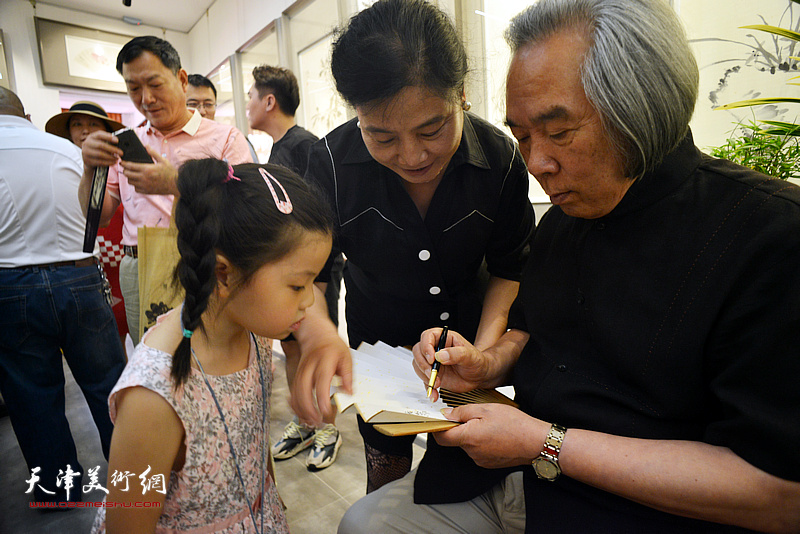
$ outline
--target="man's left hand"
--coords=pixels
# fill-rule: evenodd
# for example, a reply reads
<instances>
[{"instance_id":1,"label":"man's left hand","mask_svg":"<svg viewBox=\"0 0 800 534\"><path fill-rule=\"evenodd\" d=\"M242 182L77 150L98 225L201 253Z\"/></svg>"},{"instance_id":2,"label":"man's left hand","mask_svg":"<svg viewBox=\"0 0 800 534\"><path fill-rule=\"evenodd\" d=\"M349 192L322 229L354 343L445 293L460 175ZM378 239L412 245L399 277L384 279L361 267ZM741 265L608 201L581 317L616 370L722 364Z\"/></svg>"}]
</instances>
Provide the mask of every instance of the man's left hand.
<instances>
[{"instance_id":1,"label":"man's left hand","mask_svg":"<svg viewBox=\"0 0 800 534\"><path fill-rule=\"evenodd\" d=\"M135 188L136 192L141 194L172 195L178 194L177 185L178 171L174 166L150 146L145 146L147 151L156 163L141 163L121 161L121 165L129 184Z\"/></svg>"},{"instance_id":2,"label":"man's left hand","mask_svg":"<svg viewBox=\"0 0 800 534\"><path fill-rule=\"evenodd\" d=\"M449 430L432 434L439 444L445 446L460 446L480 466L486 468L501 468L527 464L540 453L549 425L528 415L516 408L502 404L469 404L454 409L445 415L451 420L465 423Z\"/></svg>"}]
</instances>

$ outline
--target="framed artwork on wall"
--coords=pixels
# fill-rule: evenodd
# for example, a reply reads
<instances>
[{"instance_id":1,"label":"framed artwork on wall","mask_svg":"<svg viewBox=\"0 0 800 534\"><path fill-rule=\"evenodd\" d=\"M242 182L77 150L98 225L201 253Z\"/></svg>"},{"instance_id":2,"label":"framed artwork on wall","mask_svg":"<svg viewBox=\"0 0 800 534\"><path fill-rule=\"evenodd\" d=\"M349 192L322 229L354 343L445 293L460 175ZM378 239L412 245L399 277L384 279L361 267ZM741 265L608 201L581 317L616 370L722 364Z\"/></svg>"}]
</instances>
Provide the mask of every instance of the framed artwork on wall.
<instances>
[{"instance_id":1,"label":"framed artwork on wall","mask_svg":"<svg viewBox=\"0 0 800 534\"><path fill-rule=\"evenodd\" d=\"M5 49L2 30L0 28L0 86L4 87L10 90L11 88L9 76L9 72L7 66L5 53Z\"/></svg>"},{"instance_id":2,"label":"framed artwork on wall","mask_svg":"<svg viewBox=\"0 0 800 534\"><path fill-rule=\"evenodd\" d=\"M763 120L794 121L797 115L796 106L775 104L728 110L717 110L719 106L746 99L769 97L788 97L797 95L796 78L800 73L797 44L793 41L745 27L751 25L772 25L796 31L800 30L800 6L788 0L766 0L759 2L744 0L728 0L721 9L720 3L712 0L675 1L676 9L684 23L697 60L700 73L699 96L691 126L696 144L702 148L718 146L728 138L738 135L738 124Z\"/></svg>"},{"instance_id":3,"label":"framed artwork on wall","mask_svg":"<svg viewBox=\"0 0 800 534\"><path fill-rule=\"evenodd\" d=\"M124 93L126 89L124 82L115 68L117 55L124 44L133 37L35 17L35 22L42 74L43 84L76 87Z\"/></svg>"}]
</instances>

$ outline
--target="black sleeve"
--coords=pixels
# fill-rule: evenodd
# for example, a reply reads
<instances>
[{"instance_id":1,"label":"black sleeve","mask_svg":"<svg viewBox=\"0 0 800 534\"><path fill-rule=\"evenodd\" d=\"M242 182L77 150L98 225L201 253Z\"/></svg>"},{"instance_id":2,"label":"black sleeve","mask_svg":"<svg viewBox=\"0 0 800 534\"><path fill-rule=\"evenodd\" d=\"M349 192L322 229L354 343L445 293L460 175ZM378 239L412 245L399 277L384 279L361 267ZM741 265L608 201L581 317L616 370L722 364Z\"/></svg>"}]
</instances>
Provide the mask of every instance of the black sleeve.
<instances>
[{"instance_id":1,"label":"black sleeve","mask_svg":"<svg viewBox=\"0 0 800 534\"><path fill-rule=\"evenodd\" d=\"M308 165L308 160L310 153L310 149L314 142L311 138L306 138L297 143L292 149L291 157L293 170L295 170L299 176L303 177L306 174Z\"/></svg>"},{"instance_id":2,"label":"black sleeve","mask_svg":"<svg viewBox=\"0 0 800 534\"><path fill-rule=\"evenodd\" d=\"M330 204L334 218L333 243L331 253L325 265L317 277L315 281L323 283L329 283L331 276L331 271L334 261L341 253L338 238L340 224L335 193L335 174L333 166L333 156L326 143L328 139L324 138L312 144L308 153L307 168L303 178L317 189Z\"/></svg>"},{"instance_id":3,"label":"black sleeve","mask_svg":"<svg viewBox=\"0 0 800 534\"><path fill-rule=\"evenodd\" d=\"M533 209L528 197L529 177L526 166L515 144L509 139L509 161L504 175L499 207L486 257L488 270L494 276L510 280L519 281L529 254L530 243L535 227L535 218Z\"/></svg>"},{"instance_id":4,"label":"black sleeve","mask_svg":"<svg viewBox=\"0 0 800 534\"><path fill-rule=\"evenodd\" d=\"M752 465L781 478L800 481L800 365L800 225L796 224L780 238L759 243L761 237L755 237L748 248L739 253L751 255L749 271L745 271L726 300L708 344L707 370L713 402L722 416L707 426L704 441L729 448ZM759 225L758 234L770 233L769 224ZM794 221L800 220L800 214L795 214Z\"/></svg>"},{"instance_id":5,"label":"black sleeve","mask_svg":"<svg viewBox=\"0 0 800 534\"><path fill-rule=\"evenodd\" d=\"M520 290L511 307L509 313L507 327L509 329L514 329L528 332L528 328L524 314L524 306L521 300L522 291Z\"/></svg>"}]
</instances>

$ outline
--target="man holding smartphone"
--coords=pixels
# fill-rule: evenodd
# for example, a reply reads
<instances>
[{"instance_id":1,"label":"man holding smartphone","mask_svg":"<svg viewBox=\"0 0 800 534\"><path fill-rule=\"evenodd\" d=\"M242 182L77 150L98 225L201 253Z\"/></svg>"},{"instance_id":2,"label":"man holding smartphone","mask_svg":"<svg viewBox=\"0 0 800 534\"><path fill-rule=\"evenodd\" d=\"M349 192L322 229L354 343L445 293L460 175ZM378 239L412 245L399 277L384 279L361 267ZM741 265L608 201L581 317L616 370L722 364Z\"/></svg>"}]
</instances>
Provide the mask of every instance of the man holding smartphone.
<instances>
[{"instance_id":1,"label":"man holding smartphone","mask_svg":"<svg viewBox=\"0 0 800 534\"><path fill-rule=\"evenodd\" d=\"M178 168L182 163L190 159L213 157L224 159L233 164L253 162L244 135L234 127L202 118L199 113L186 107L187 72L181 67L179 55L170 43L154 36L141 36L130 40L119 52L116 68L124 78L130 99L148 121L134 130L152 158L153 163L138 163L122 159L123 153L115 136L107 132L95 132L86 139L82 148L84 169L79 191L81 205L86 211L93 175L97 167L109 167L108 178L100 224L105 226L121 201L124 207L123 239L125 254L120 266L120 282L126 309L126 315L134 343L138 343L139 325L138 227L168 227L171 218Z\"/></svg>"}]
</instances>

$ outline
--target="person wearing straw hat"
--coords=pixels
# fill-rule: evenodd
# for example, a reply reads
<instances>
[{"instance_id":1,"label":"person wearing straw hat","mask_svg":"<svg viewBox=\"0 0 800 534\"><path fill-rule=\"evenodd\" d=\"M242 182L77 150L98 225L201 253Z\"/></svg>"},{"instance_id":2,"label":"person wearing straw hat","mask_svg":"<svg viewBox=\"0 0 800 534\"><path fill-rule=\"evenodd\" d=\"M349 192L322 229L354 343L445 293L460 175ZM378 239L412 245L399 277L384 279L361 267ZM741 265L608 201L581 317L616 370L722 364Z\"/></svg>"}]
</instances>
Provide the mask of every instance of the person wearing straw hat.
<instances>
[{"instance_id":1,"label":"person wearing straw hat","mask_svg":"<svg viewBox=\"0 0 800 534\"><path fill-rule=\"evenodd\" d=\"M66 111L51 117L45 125L45 132L68 139L80 149L88 135L96 131L114 132L125 127L123 124L111 119L101 106L91 101L80 101L75 103ZM111 286L112 305L120 337L124 341L128 328L119 279L119 265L122 254L122 238L123 208L119 206L106 227L99 229L98 233L103 271Z\"/></svg>"},{"instance_id":2,"label":"person wearing straw hat","mask_svg":"<svg viewBox=\"0 0 800 534\"><path fill-rule=\"evenodd\" d=\"M45 126L45 132L62 137L71 141L80 148L90 133L101 130L112 132L124 128L124 125L111 119L103 108L94 102L86 101L81 101L73 104L68 111L58 114L49 119Z\"/></svg>"}]
</instances>

